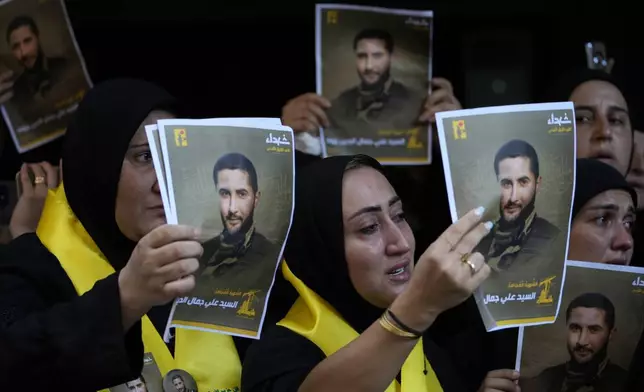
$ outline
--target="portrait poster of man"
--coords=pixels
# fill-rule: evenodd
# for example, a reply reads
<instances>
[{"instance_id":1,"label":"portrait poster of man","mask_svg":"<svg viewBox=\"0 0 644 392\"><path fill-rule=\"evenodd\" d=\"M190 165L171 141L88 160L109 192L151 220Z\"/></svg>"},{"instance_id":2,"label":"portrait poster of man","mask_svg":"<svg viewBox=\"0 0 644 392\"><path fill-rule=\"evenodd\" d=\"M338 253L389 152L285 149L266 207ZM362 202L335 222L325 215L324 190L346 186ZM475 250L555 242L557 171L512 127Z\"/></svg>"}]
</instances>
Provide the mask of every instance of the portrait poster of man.
<instances>
[{"instance_id":1,"label":"portrait poster of man","mask_svg":"<svg viewBox=\"0 0 644 392\"><path fill-rule=\"evenodd\" d=\"M197 286L189 296L179 298L175 301L169 327L200 329L247 337L259 338L268 299L276 270L291 223L293 208L294 159L293 134L291 128L275 125L262 127L221 125L221 121L193 120L180 125L177 119L173 125L169 126L160 121L158 125L170 202L174 216L167 216L168 222L188 225L201 228L204 252L201 258L201 267L196 276Z\"/></svg>"},{"instance_id":2,"label":"portrait poster of man","mask_svg":"<svg viewBox=\"0 0 644 392\"><path fill-rule=\"evenodd\" d=\"M437 113L437 124L452 219L456 221L466 213L479 206L485 207L484 221L492 221L493 227L473 251L482 255L493 272L475 293L475 299L488 331L526 325L535 325L554 322L558 312L560 295L565 276L564 271L570 223L575 173L575 118L572 104L568 102L483 108ZM463 254L462 261L468 263L470 255Z\"/></svg>"},{"instance_id":3,"label":"portrait poster of man","mask_svg":"<svg viewBox=\"0 0 644 392\"><path fill-rule=\"evenodd\" d=\"M21 153L35 148L64 135L68 121L86 92L92 85L72 30L63 0L0 0L0 26L4 27L3 38L0 42L0 73L9 70L13 71L13 96L2 108L2 113L17 149Z\"/></svg>"},{"instance_id":4,"label":"portrait poster of man","mask_svg":"<svg viewBox=\"0 0 644 392\"><path fill-rule=\"evenodd\" d=\"M317 4L316 9L316 59L317 93L329 99L331 106L327 111L329 126L320 131L323 156L354 154L368 154L384 164L429 164L431 160L431 139L428 126L418 122L429 87L431 76L433 17L433 11L416 11L333 4Z\"/></svg>"},{"instance_id":5,"label":"portrait poster of man","mask_svg":"<svg viewBox=\"0 0 644 392\"><path fill-rule=\"evenodd\" d=\"M157 124L145 126L146 133L155 170L158 179L160 191L165 212L167 216L175 216L171 209L167 190L165 168L162 152L160 138ZM207 119L209 125L227 125L256 127L271 126L282 126L281 119L277 118L214 118L212 119ZM205 120L166 119L157 121L165 126L180 125L199 125Z\"/></svg>"},{"instance_id":6,"label":"portrait poster of man","mask_svg":"<svg viewBox=\"0 0 644 392\"><path fill-rule=\"evenodd\" d=\"M521 376L520 383L522 392L590 391L601 392L623 391L629 367L644 324L644 268L582 262L568 261L566 271L566 284L564 288L560 314L554 324L522 328L520 333L518 350Z\"/></svg>"},{"instance_id":7,"label":"portrait poster of man","mask_svg":"<svg viewBox=\"0 0 644 392\"><path fill-rule=\"evenodd\" d=\"M121 385L109 389L110 392L164 392L162 375L151 353L145 353L143 359L144 362L142 371L140 376Z\"/></svg>"}]
</instances>

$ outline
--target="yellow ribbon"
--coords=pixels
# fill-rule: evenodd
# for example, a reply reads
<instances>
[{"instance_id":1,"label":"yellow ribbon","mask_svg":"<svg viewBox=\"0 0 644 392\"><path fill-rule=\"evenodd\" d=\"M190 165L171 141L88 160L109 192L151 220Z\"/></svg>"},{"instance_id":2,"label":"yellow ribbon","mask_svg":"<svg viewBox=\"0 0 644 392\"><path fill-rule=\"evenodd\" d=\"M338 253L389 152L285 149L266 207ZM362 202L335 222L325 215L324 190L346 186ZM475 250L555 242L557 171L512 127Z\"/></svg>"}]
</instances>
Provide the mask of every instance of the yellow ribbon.
<instances>
[{"instance_id":1,"label":"yellow ribbon","mask_svg":"<svg viewBox=\"0 0 644 392\"><path fill-rule=\"evenodd\" d=\"M327 357L331 355L357 338L359 334L323 299L310 289L298 278L292 273L284 260L282 264L282 271L285 278L293 285L300 295L285 318L281 320L278 324L308 339L323 351ZM422 338L420 339L402 366L401 384L396 379L387 387L386 392L442 392L443 390L435 373L426 359L423 350ZM427 363L427 375L423 374Z\"/></svg>"},{"instance_id":2,"label":"yellow ribbon","mask_svg":"<svg viewBox=\"0 0 644 392\"><path fill-rule=\"evenodd\" d=\"M181 369L189 373L196 380L199 390L218 392L231 391L240 391L241 363L232 338L221 334L184 329L176 329L175 342L175 354L173 358L165 343L148 317L144 316L142 320L142 335L145 351L152 354L163 375L174 369ZM41 241L58 260L72 282L78 294L81 295L90 290L96 282L109 276L115 271L73 213L67 202L62 183L55 191L50 189L37 231Z\"/></svg>"}]
</instances>

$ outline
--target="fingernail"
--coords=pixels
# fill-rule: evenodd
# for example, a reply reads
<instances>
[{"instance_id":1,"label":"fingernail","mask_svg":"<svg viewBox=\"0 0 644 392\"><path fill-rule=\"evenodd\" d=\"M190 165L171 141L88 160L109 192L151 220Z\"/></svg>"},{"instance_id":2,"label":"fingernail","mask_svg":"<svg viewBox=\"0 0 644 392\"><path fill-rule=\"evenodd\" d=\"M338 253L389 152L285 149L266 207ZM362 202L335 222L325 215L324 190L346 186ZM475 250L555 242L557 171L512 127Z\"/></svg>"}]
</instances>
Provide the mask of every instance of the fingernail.
<instances>
[{"instance_id":1,"label":"fingernail","mask_svg":"<svg viewBox=\"0 0 644 392\"><path fill-rule=\"evenodd\" d=\"M201 235L201 231L200 228L195 228L194 230L194 234L197 238L198 237Z\"/></svg>"},{"instance_id":2,"label":"fingernail","mask_svg":"<svg viewBox=\"0 0 644 392\"><path fill-rule=\"evenodd\" d=\"M487 230L490 231L493 227L494 226L493 222L489 221L486 221L484 225Z\"/></svg>"},{"instance_id":3,"label":"fingernail","mask_svg":"<svg viewBox=\"0 0 644 392\"><path fill-rule=\"evenodd\" d=\"M520 373L518 371L514 371L513 374L514 378L516 378L520 377Z\"/></svg>"},{"instance_id":4,"label":"fingernail","mask_svg":"<svg viewBox=\"0 0 644 392\"><path fill-rule=\"evenodd\" d=\"M475 214L478 216L482 216L484 214L485 210L486 209L482 206L478 207L475 211Z\"/></svg>"}]
</instances>

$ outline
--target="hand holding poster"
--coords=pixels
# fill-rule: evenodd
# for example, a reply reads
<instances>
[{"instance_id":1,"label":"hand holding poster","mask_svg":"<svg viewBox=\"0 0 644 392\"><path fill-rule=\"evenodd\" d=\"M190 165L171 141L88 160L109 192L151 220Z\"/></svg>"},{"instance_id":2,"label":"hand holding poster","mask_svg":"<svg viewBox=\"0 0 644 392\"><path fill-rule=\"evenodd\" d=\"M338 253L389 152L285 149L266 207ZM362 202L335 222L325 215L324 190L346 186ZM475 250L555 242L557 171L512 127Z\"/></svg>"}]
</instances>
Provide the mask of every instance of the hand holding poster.
<instances>
[{"instance_id":1,"label":"hand holding poster","mask_svg":"<svg viewBox=\"0 0 644 392\"><path fill-rule=\"evenodd\" d=\"M202 228L204 252L200 261L201 267L196 276L197 286L189 296L178 298L175 302L170 323L171 327L217 331L235 335L259 338L266 305L276 269L290 225L293 206L293 135L290 128L274 125L251 124L244 119L216 120L159 120L158 125L158 143L151 128L148 132L150 144L159 143L164 168L156 173L164 172L170 210L166 209L167 223L178 223Z\"/></svg>"},{"instance_id":2,"label":"hand holding poster","mask_svg":"<svg viewBox=\"0 0 644 392\"><path fill-rule=\"evenodd\" d=\"M622 391L637 342L644 326L644 269L640 268L594 263L569 261L567 265L566 282L562 299L562 313L554 324L535 327L521 328L518 348L521 377L520 384L522 392L594 391L599 392Z\"/></svg>"},{"instance_id":3,"label":"hand holding poster","mask_svg":"<svg viewBox=\"0 0 644 392\"><path fill-rule=\"evenodd\" d=\"M559 309L559 299L564 280L564 271L574 186L575 160L575 128L572 102L485 108L437 113L437 120L452 220L456 220L469 210L478 206L486 206L486 219L494 223L492 229L475 250L481 253L492 270L491 276L475 293L476 302L488 331L497 329L554 322Z\"/></svg>"},{"instance_id":4,"label":"hand holding poster","mask_svg":"<svg viewBox=\"0 0 644 392\"><path fill-rule=\"evenodd\" d=\"M332 4L317 4L316 9L316 41L317 93L328 98L332 102L327 114L330 125L321 131L323 156L355 154L366 154L374 157L384 164L425 164L431 162L431 140L427 125L420 124L419 120L429 87L431 76L431 63L432 11L415 11Z\"/></svg>"},{"instance_id":5,"label":"hand holding poster","mask_svg":"<svg viewBox=\"0 0 644 392\"><path fill-rule=\"evenodd\" d=\"M37 147L63 135L70 117L87 90L92 86L71 28L63 0L0 0L0 25L5 26L5 39L0 42L0 73L9 70L13 71L13 79L12 98L2 106L2 113L17 149L21 153Z\"/></svg>"}]
</instances>

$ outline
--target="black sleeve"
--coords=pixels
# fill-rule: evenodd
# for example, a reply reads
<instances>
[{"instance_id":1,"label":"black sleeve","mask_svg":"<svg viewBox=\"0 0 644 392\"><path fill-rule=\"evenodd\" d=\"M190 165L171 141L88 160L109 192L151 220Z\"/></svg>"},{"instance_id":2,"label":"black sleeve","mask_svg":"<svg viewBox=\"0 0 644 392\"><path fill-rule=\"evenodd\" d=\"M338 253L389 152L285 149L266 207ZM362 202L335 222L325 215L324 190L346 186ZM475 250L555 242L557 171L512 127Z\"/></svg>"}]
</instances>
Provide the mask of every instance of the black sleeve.
<instances>
[{"instance_id":1,"label":"black sleeve","mask_svg":"<svg viewBox=\"0 0 644 392\"><path fill-rule=\"evenodd\" d=\"M29 381L34 390L50 388L54 385L72 385L74 390L96 390L113 386L139 376L143 363L143 349L140 323L135 324L125 335L122 328L118 275L114 274L96 283L94 287L82 296L69 295L62 287L71 284L62 270L56 259L54 264L50 262L53 255L45 261L31 249L30 257L24 257L18 262L4 260L0 265L0 377L22 378ZM40 277L31 270L36 268L47 271ZM61 300L62 292L69 296L66 300ZM24 243L30 240L20 237Z\"/></svg>"},{"instance_id":2,"label":"black sleeve","mask_svg":"<svg viewBox=\"0 0 644 392\"><path fill-rule=\"evenodd\" d=\"M307 339L285 328L273 325L263 333L262 339L252 344L246 353L242 374L242 392L296 392L304 381L312 369L325 359L324 353L314 344Z\"/></svg>"}]
</instances>

